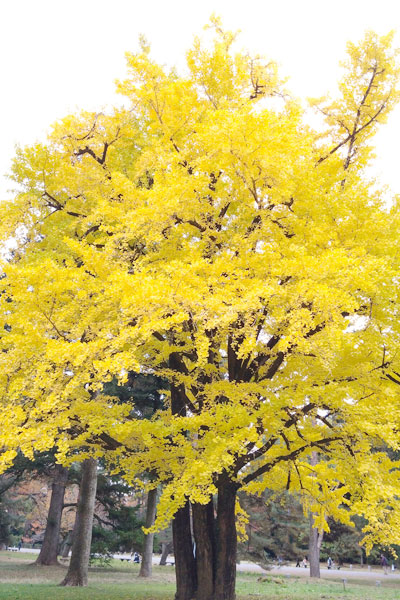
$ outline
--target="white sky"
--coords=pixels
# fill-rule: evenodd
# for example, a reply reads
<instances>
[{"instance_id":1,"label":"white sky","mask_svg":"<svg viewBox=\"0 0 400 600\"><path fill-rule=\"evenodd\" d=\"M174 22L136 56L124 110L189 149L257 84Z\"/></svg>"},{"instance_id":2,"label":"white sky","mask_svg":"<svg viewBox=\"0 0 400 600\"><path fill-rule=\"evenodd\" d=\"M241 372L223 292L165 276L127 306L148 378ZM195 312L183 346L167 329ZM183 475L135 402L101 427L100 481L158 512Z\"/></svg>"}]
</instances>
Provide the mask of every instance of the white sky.
<instances>
[{"instance_id":1,"label":"white sky","mask_svg":"<svg viewBox=\"0 0 400 600\"><path fill-rule=\"evenodd\" d=\"M0 118L0 198L5 198L12 183L2 176L9 170L15 144L29 144L44 138L45 132L53 121L81 108L97 110L122 99L114 94L114 80L125 76L124 51L136 51L139 33L143 33L151 43L153 56L162 63L181 65L194 35L199 34L213 12L221 16L226 28L242 31L239 42L242 46L278 61L283 75L290 76L289 86L298 97L319 96L333 89L340 73L338 62L344 58L346 41L360 39L367 28L382 34L392 29L400 30L400 2L396 0L199 0L42 0L0 0L1 103ZM400 193L400 170L398 144L400 129L400 106L378 136L376 172L384 183L388 183L394 192ZM397 44L400 48L400 35L397 33Z\"/></svg>"}]
</instances>

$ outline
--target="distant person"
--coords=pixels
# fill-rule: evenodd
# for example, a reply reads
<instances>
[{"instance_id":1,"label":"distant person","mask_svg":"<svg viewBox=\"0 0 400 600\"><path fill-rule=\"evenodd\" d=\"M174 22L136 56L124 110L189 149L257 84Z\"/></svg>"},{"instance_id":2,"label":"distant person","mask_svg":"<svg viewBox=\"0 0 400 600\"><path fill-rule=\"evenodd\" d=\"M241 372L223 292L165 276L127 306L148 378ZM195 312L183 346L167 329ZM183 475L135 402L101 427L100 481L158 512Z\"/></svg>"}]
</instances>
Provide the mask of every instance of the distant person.
<instances>
[{"instance_id":1,"label":"distant person","mask_svg":"<svg viewBox=\"0 0 400 600\"><path fill-rule=\"evenodd\" d=\"M332 558L329 556L327 560L327 568L330 569L332 568L333 564Z\"/></svg>"},{"instance_id":2,"label":"distant person","mask_svg":"<svg viewBox=\"0 0 400 600\"><path fill-rule=\"evenodd\" d=\"M302 566L305 568L307 568L308 564L307 559L307 557L304 557L302 562Z\"/></svg>"},{"instance_id":3,"label":"distant person","mask_svg":"<svg viewBox=\"0 0 400 600\"><path fill-rule=\"evenodd\" d=\"M133 562L139 564L140 562L140 557L138 553L136 551L133 556Z\"/></svg>"},{"instance_id":4,"label":"distant person","mask_svg":"<svg viewBox=\"0 0 400 600\"><path fill-rule=\"evenodd\" d=\"M385 555L383 554L381 554L380 561L381 561L381 565L383 569L385 575L389 574L388 573L388 561Z\"/></svg>"},{"instance_id":5,"label":"distant person","mask_svg":"<svg viewBox=\"0 0 400 600\"><path fill-rule=\"evenodd\" d=\"M18 547L18 551L20 551L22 546L22 540L19 540L17 547Z\"/></svg>"},{"instance_id":6,"label":"distant person","mask_svg":"<svg viewBox=\"0 0 400 600\"><path fill-rule=\"evenodd\" d=\"M300 560L300 558L298 558L295 566L297 567L301 567Z\"/></svg>"}]
</instances>

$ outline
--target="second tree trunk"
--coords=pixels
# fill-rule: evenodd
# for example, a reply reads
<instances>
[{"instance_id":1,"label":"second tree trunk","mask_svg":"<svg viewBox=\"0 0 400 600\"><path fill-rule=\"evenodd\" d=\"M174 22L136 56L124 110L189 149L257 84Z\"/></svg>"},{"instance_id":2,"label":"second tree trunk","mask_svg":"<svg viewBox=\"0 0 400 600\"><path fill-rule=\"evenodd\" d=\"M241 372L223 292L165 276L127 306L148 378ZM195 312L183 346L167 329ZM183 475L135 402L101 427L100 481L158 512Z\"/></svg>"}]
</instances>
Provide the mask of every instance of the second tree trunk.
<instances>
[{"instance_id":1,"label":"second tree trunk","mask_svg":"<svg viewBox=\"0 0 400 600\"><path fill-rule=\"evenodd\" d=\"M58 548L61 522L66 484L68 477L68 468L61 466L63 465L55 464L54 475L50 505L47 520L45 533L43 543L35 564L49 566L58 564Z\"/></svg>"},{"instance_id":2,"label":"second tree trunk","mask_svg":"<svg viewBox=\"0 0 400 600\"><path fill-rule=\"evenodd\" d=\"M86 586L88 578L88 571L92 533L94 511L97 483L97 461L91 458L83 461L80 487L79 491L77 511L74 529L72 550L69 568L66 576L61 585L68 586Z\"/></svg>"}]
</instances>

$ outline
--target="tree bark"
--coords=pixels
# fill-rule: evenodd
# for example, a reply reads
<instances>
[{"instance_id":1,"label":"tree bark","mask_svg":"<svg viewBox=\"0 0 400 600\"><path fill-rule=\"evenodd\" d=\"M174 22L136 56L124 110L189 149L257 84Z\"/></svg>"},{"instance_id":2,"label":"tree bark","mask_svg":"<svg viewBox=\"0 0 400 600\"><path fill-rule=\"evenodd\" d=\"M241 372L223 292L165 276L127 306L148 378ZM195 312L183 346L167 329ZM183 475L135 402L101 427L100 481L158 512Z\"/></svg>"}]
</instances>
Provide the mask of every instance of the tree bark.
<instances>
[{"instance_id":1,"label":"tree bark","mask_svg":"<svg viewBox=\"0 0 400 600\"><path fill-rule=\"evenodd\" d=\"M190 511L189 502L187 502L184 507L180 508L175 515L172 524L175 561L176 583L176 591L175 600L192 600L195 594L197 586L196 568L196 564L194 555L190 522Z\"/></svg>"},{"instance_id":2,"label":"tree bark","mask_svg":"<svg viewBox=\"0 0 400 600\"><path fill-rule=\"evenodd\" d=\"M163 543L162 544L162 551L159 565L161 566L165 566L167 564L167 560L168 556L172 551L173 553L173 543L171 542L165 542Z\"/></svg>"},{"instance_id":3,"label":"tree bark","mask_svg":"<svg viewBox=\"0 0 400 600\"><path fill-rule=\"evenodd\" d=\"M216 573L214 600L234 600L235 596L236 571L237 539L235 512L235 505L237 488L237 484L231 481L227 475L224 474L219 477L218 491L217 536Z\"/></svg>"},{"instance_id":4,"label":"tree bark","mask_svg":"<svg viewBox=\"0 0 400 600\"><path fill-rule=\"evenodd\" d=\"M54 471L54 477L52 487L52 491L46 526L43 543L35 564L49 566L58 564L58 550L61 522L63 508L65 489L68 477L68 468L56 463Z\"/></svg>"},{"instance_id":5,"label":"tree bark","mask_svg":"<svg viewBox=\"0 0 400 600\"><path fill-rule=\"evenodd\" d=\"M322 542L323 536L323 531L320 532L317 528L314 527L314 515L310 512L310 524L309 547L309 552L310 576L316 578L320 578L320 550ZM319 458L317 451L313 451L311 455L310 464L315 467L318 464Z\"/></svg>"},{"instance_id":6,"label":"tree bark","mask_svg":"<svg viewBox=\"0 0 400 600\"><path fill-rule=\"evenodd\" d=\"M86 586L88 578L88 571L92 533L93 520L97 483L97 461L91 458L83 461L81 479L73 538L72 551L69 568L66 576L60 585L67 586Z\"/></svg>"},{"instance_id":7,"label":"tree bark","mask_svg":"<svg viewBox=\"0 0 400 600\"><path fill-rule=\"evenodd\" d=\"M193 549L190 515L190 506L188 501L185 506L179 509L175 515L172 524L173 540L175 560L176 584L175 600L191 600L194 596L197 587L196 564ZM186 398L183 384L177 385L171 384L171 413L174 415L178 414L182 416L186 416ZM171 353L169 357L169 367L179 372L182 370L181 360L177 353Z\"/></svg>"},{"instance_id":8,"label":"tree bark","mask_svg":"<svg viewBox=\"0 0 400 600\"><path fill-rule=\"evenodd\" d=\"M153 551L154 533L150 533L145 535L142 554L142 560L139 575L139 577L150 577L152 574L152 561ZM147 497L146 517L145 522L145 527L149 528L154 525L157 505L157 488L149 490Z\"/></svg>"},{"instance_id":9,"label":"tree bark","mask_svg":"<svg viewBox=\"0 0 400 600\"><path fill-rule=\"evenodd\" d=\"M69 530L67 534L62 543L60 555L64 558L68 558L70 550L72 546L73 540L73 530Z\"/></svg>"},{"instance_id":10,"label":"tree bark","mask_svg":"<svg viewBox=\"0 0 400 600\"><path fill-rule=\"evenodd\" d=\"M323 537L323 532L321 532L316 528L314 526L314 516L311 512L310 517L310 527L309 550L310 577L320 578L320 550Z\"/></svg>"},{"instance_id":11,"label":"tree bark","mask_svg":"<svg viewBox=\"0 0 400 600\"><path fill-rule=\"evenodd\" d=\"M215 560L216 556L214 518L214 507L212 497L207 505L196 504L192 504L193 528L195 543L195 553L198 587L196 596L196 600L213 600L214 596L215 572Z\"/></svg>"}]
</instances>

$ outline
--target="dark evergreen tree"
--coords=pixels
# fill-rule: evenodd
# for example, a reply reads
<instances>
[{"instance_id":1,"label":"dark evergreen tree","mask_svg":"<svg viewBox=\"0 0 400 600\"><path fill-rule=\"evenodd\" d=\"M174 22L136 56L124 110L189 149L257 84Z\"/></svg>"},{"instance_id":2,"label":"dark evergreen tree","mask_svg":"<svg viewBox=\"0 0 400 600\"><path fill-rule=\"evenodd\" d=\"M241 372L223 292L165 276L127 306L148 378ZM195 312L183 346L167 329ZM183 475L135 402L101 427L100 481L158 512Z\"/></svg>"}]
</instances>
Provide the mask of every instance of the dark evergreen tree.
<instances>
[{"instance_id":1,"label":"dark evergreen tree","mask_svg":"<svg viewBox=\"0 0 400 600\"><path fill-rule=\"evenodd\" d=\"M159 410L163 409L163 396L159 389L165 389L167 384L162 378L148 374L136 373L132 371L128 375L126 385L119 385L115 378L111 383L105 384L104 390L107 394L119 397L122 403L132 403L132 412L136 418L150 419ZM152 559L154 538L154 534L151 533L144 535L143 545L141 549L142 557L142 562L140 572L140 577L150 577L152 570ZM154 523L156 513L157 495L157 490L150 489L147 495L145 524L146 528L151 527ZM143 473L144 478L152 478L152 473Z\"/></svg>"},{"instance_id":2,"label":"dark evergreen tree","mask_svg":"<svg viewBox=\"0 0 400 600\"><path fill-rule=\"evenodd\" d=\"M103 469L98 474L98 480L91 552L93 554L100 554L105 556L119 551L131 553L135 551L140 552L143 545L144 535L142 529L144 522L141 514L142 510L139 502L132 502L134 495L132 488L118 476L111 476Z\"/></svg>"},{"instance_id":3,"label":"dark evergreen tree","mask_svg":"<svg viewBox=\"0 0 400 600\"><path fill-rule=\"evenodd\" d=\"M160 390L165 389L168 384L160 377L150 374L137 373L129 371L126 382L123 385L119 384L116 378L111 381L104 384L104 393L108 395L117 397L125 404L132 404L132 411L136 418L151 418L156 412L164 407L163 402L163 396Z\"/></svg>"},{"instance_id":4,"label":"dark evergreen tree","mask_svg":"<svg viewBox=\"0 0 400 600\"><path fill-rule=\"evenodd\" d=\"M239 556L257 563L264 567L269 567L280 559L284 561L294 561L307 555L309 528L308 520L304 515L302 507L296 496L285 493L276 494L267 490L258 496L241 493L239 497L241 505L248 514L249 520L247 527L247 540L239 544Z\"/></svg>"}]
</instances>

